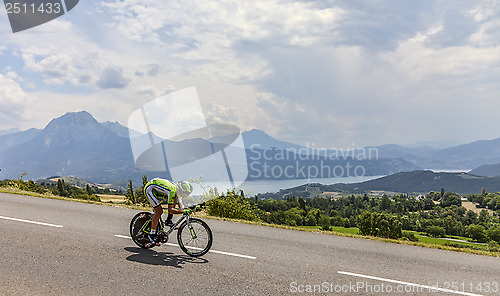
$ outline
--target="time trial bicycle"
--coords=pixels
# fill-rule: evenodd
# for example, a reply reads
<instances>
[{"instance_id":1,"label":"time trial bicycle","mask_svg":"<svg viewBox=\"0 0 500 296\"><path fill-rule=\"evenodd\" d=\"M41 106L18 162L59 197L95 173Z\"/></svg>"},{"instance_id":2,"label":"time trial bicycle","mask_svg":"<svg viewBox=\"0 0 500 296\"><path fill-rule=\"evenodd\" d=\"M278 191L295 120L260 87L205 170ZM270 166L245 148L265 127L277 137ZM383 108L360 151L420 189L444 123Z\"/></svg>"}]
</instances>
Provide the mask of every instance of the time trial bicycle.
<instances>
[{"instance_id":1,"label":"time trial bicycle","mask_svg":"<svg viewBox=\"0 0 500 296\"><path fill-rule=\"evenodd\" d=\"M207 253L211 249L213 239L210 227L201 219L192 217L188 211L168 229L166 229L164 221L160 218L157 229L158 241L162 243L166 243L171 233L177 229L177 240L180 247L187 255L194 257L198 257ZM142 248L149 248L153 247L147 237L151 230L151 224L154 213L150 212L140 212L133 217L130 224L130 234L135 244ZM195 205L189 207L194 214L203 204Z\"/></svg>"}]
</instances>

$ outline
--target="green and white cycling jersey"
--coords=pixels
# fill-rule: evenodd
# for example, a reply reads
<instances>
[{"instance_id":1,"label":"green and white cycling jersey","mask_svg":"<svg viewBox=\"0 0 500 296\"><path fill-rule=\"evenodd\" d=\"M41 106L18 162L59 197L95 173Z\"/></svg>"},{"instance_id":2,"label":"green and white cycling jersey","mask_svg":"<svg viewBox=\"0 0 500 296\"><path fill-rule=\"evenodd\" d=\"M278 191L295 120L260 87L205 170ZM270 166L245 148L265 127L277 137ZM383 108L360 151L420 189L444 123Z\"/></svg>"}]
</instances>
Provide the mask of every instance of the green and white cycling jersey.
<instances>
[{"instance_id":1,"label":"green and white cycling jersey","mask_svg":"<svg viewBox=\"0 0 500 296\"><path fill-rule=\"evenodd\" d=\"M163 204L174 204L174 199L176 194L177 188L176 183L168 180L158 178L154 178L145 185L144 189L144 193L153 207L154 208Z\"/></svg>"}]
</instances>

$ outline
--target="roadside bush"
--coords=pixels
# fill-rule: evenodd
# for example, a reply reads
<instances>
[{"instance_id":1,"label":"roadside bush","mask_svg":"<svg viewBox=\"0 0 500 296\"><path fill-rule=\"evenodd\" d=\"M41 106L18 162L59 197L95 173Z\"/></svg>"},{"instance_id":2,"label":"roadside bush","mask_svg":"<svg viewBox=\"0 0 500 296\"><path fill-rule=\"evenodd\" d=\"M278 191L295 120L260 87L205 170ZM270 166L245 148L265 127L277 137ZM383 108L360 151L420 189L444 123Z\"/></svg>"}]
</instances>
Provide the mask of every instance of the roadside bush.
<instances>
[{"instance_id":1,"label":"roadside bush","mask_svg":"<svg viewBox=\"0 0 500 296\"><path fill-rule=\"evenodd\" d=\"M260 221L259 217L254 213L253 208L249 202L244 196L242 191L236 194L235 190L229 190L227 194L211 200L206 203L207 209L207 213L210 215L224 218L239 219L247 220L252 221Z\"/></svg>"},{"instance_id":2,"label":"roadside bush","mask_svg":"<svg viewBox=\"0 0 500 296\"><path fill-rule=\"evenodd\" d=\"M413 232L403 232L402 234L402 238L410 241L415 242L419 241L418 239Z\"/></svg>"},{"instance_id":3,"label":"roadside bush","mask_svg":"<svg viewBox=\"0 0 500 296\"><path fill-rule=\"evenodd\" d=\"M476 247L463 245L464 244L459 244L455 242L445 242L444 245L445 246L457 248L462 248L462 249L466 248L477 249Z\"/></svg>"},{"instance_id":4,"label":"roadside bush","mask_svg":"<svg viewBox=\"0 0 500 296\"><path fill-rule=\"evenodd\" d=\"M487 231L487 235L490 240L500 243L500 228L492 228L494 229L490 229Z\"/></svg>"},{"instance_id":5,"label":"roadside bush","mask_svg":"<svg viewBox=\"0 0 500 296\"><path fill-rule=\"evenodd\" d=\"M489 241L487 244L488 250L491 251L498 252L500 251L500 247L499 243L498 243L494 241Z\"/></svg>"},{"instance_id":6,"label":"roadside bush","mask_svg":"<svg viewBox=\"0 0 500 296\"><path fill-rule=\"evenodd\" d=\"M46 192L48 190L42 186L38 184L31 180L27 181L25 181L21 179L17 180L4 180L3 182L4 186L6 186L16 188L25 191L33 192L42 194Z\"/></svg>"},{"instance_id":7,"label":"roadside bush","mask_svg":"<svg viewBox=\"0 0 500 296\"><path fill-rule=\"evenodd\" d=\"M85 200L96 201L101 202L101 199L97 195L79 194L74 194L76 195L71 195L70 198L82 199Z\"/></svg>"}]
</instances>

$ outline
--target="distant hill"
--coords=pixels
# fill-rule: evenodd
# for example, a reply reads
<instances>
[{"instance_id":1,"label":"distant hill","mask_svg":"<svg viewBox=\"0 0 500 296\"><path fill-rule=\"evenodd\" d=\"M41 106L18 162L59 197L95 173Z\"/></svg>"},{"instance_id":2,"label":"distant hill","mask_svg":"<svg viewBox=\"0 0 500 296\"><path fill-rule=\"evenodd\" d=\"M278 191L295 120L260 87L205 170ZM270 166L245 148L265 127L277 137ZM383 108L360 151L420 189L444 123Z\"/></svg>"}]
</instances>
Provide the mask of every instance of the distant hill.
<instances>
[{"instance_id":1,"label":"distant hill","mask_svg":"<svg viewBox=\"0 0 500 296\"><path fill-rule=\"evenodd\" d=\"M33 128L28 130L4 135L0 137L0 152L1 152L7 149L28 141L32 139L40 133L40 129L38 129Z\"/></svg>"},{"instance_id":2,"label":"distant hill","mask_svg":"<svg viewBox=\"0 0 500 296\"><path fill-rule=\"evenodd\" d=\"M261 130L255 129L250 130L242 132L242 136L246 149L252 149L252 147L263 149L274 148L287 149L291 149L297 151L301 151L305 150L305 147L288 142L278 140L268 135L268 134Z\"/></svg>"},{"instance_id":3,"label":"distant hill","mask_svg":"<svg viewBox=\"0 0 500 296\"><path fill-rule=\"evenodd\" d=\"M57 184L57 182L59 179L63 180L65 184L67 184L84 189L85 189L87 185L101 189L119 190L126 191L125 187L118 186L114 186L111 184L101 184L89 182L80 178L72 176L66 176L62 177L58 176L54 176L46 179L41 179L37 180L37 183L53 184Z\"/></svg>"},{"instance_id":4,"label":"distant hill","mask_svg":"<svg viewBox=\"0 0 500 296\"><path fill-rule=\"evenodd\" d=\"M129 178L136 182L141 182L141 176L146 172L138 168L149 169L153 166L164 169L164 162L155 160L156 154L150 160L146 157L140 158L142 166L135 166L129 136L134 137L139 145L149 148L151 141L151 137L129 129L117 122L98 122L86 111L68 113L54 119L43 129L32 129L0 136L0 178L15 178L24 172L28 172L28 178L38 179L56 175L63 176L73 175L95 183L121 182L122 187ZM370 157L359 157L348 150L323 149L319 151L276 139L268 135L263 131L255 129L241 133L245 146L250 180L273 180L362 175L370 176L385 175L418 170L424 168L444 169L477 167L487 164L500 163L500 139L481 141L444 149L437 149L429 147L405 147L393 144L360 148L366 151L375 150L375 154ZM165 145L170 159L167 164L172 167L188 163L195 159L209 155L212 147L220 150L221 143L210 143L206 140L195 138L182 141L166 141ZM189 167L188 169L197 173L214 172L213 167L221 164L208 162L202 167ZM419 189L408 180L403 183L408 189L400 188L405 191ZM148 176L169 177L167 172L147 172ZM473 173L493 175L497 172L483 172L479 169ZM164 140L152 134L154 144ZM243 148L228 147L229 151ZM447 184L440 185L436 184L439 190ZM243 170L240 165L238 174ZM353 172L357 166L359 171ZM158 145L157 149L164 149ZM494 166L487 169L494 170Z\"/></svg>"},{"instance_id":5,"label":"distant hill","mask_svg":"<svg viewBox=\"0 0 500 296\"><path fill-rule=\"evenodd\" d=\"M480 166L475 169L472 170L468 173L481 176L500 176L500 163L498 164L484 165Z\"/></svg>"},{"instance_id":6,"label":"distant hill","mask_svg":"<svg viewBox=\"0 0 500 296\"><path fill-rule=\"evenodd\" d=\"M121 137L127 138L132 137L138 137L142 135L142 134L134 130L128 128L122 125L116 121L114 122L106 121L108 122L104 122L100 123L101 125L109 130L115 134Z\"/></svg>"},{"instance_id":7,"label":"distant hill","mask_svg":"<svg viewBox=\"0 0 500 296\"><path fill-rule=\"evenodd\" d=\"M405 146L411 148L426 147L436 149L442 149L456 146L461 145L466 143L463 142L449 140L451 141L421 141Z\"/></svg>"},{"instance_id":8,"label":"distant hill","mask_svg":"<svg viewBox=\"0 0 500 296\"><path fill-rule=\"evenodd\" d=\"M74 175L93 182L102 183L116 180L139 179L142 173L135 168L129 141L127 138L120 137L98 123L88 112L83 112L68 113L58 118L54 119L41 131L33 130L6 136L10 138L12 145L3 149L0 155L0 165L3 177L13 178L24 172L28 172L28 178L37 179L55 175Z\"/></svg>"},{"instance_id":9,"label":"distant hill","mask_svg":"<svg viewBox=\"0 0 500 296\"><path fill-rule=\"evenodd\" d=\"M401 158L387 158L359 159L355 157L343 156L332 158L327 156L315 155L298 154L288 150L275 148L271 149L247 149L247 161L249 168L248 180L274 180L297 179L320 178L348 177L357 176L375 176L386 175L404 171L416 170L418 167L411 163Z\"/></svg>"},{"instance_id":10,"label":"distant hill","mask_svg":"<svg viewBox=\"0 0 500 296\"><path fill-rule=\"evenodd\" d=\"M417 168L426 169L453 169L470 170L483 165L488 165L500 163L500 138L497 139L476 141L471 143L440 149L427 146L403 146L395 144L390 144L357 148L357 151L376 151L378 158L393 159L402 159L412 164ZM263 149L276 148L294 151L300 154L319 155L325 154L330 155L333 153L349 153L349 150L343 150L339 147L337 150L313 149L287 142L277 140L260 130L253 130L242 133L246 148L250 150L251 146Z\"/></svg>"},{"instance_id":11,"label":"distant hill","mask_svg":"<svg viewBox=\"0 0 500 296\"><path fill-rule=\"evenodd\" d=\"M16 133L21 131L20 129L16 128L12 128L10 129L4 130L0 130L0 136L5 135Z\"/></svg>"},{"instance_id":12,"label":"distant hill","mask_svg":"<svg viewBox=\"0 0 500 296\"><path fill-rule=\"evenodd\" d=\"M394 158L398 157L406 160L414 164L419 167L429 169L453 169L470 170L483 165L490 165L496 163L500 163L500 138L496 139L476 141L471 143L440 149L432 148L428 146L418 147L405 147L393 144L369 147L378 150L380 157L390 158Z\"/></svg>"},{"instance_id":13,"label":"distant hill","mask_svg":"<svg viewBox=\"0 0 500 296\"><path fill-rule=\"evenodd\" d=\"M448 168L467 169L472 169L484 165L500 163L500 138L490 140L484 140L476 141L471 143L443 149L434 152L429 156L435 160L440 160L448 164Z\"/></svg>"},{"instance_id":14,"label":"distant hill","mask_svg":"<svg viewBox=\"0 0 500 296\"><path fill-rule=\"evenodd\" d=\"M354 192L364 192L370 190L376 190L391 191L403 193L427 193L431 191L439 192L443 187L446 191L450 191L462 194L480 193L483 187L488 192L500 192L500 177L488 177L478 176L466 173L437 173L430 171L413 171L411 172L403 172L360 183L346 184L335 184L330 186L332 191L336 188L348 189Z\"/></svg>"}]
</instances>

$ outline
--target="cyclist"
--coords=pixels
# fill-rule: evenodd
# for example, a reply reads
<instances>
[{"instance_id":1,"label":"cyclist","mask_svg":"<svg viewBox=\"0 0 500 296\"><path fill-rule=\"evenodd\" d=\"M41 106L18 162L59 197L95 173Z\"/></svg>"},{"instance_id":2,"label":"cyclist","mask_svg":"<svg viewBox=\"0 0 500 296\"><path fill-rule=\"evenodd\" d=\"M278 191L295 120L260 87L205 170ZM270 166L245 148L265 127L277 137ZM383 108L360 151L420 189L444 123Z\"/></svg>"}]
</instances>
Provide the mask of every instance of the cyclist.
<instances>
[{"instance_id":1,"label":"cyclist","mask_svg":"<svg viewBox=\"0 0 500 296\"><path fill-rule=\"evenodd\" d=\"M168 203L168 216L165 222L167 226L172 226L173 224L172 220L173 214L183 214L190 209L184 209L181 199L190 195L193 190L193 185L186 181L182 181L177 183L171 182L173 181L158 178L154 178L145 185L144 192L149 201L154 209L154 213L151 224L151 231L148 235L148 238L153 245L159 245L156 230L163 211L162 204ZM177 204L180 208L174 208Z\"/></svg>"}]
</instances>

